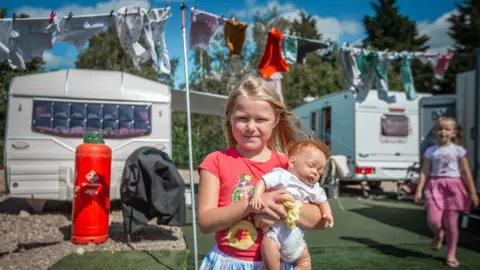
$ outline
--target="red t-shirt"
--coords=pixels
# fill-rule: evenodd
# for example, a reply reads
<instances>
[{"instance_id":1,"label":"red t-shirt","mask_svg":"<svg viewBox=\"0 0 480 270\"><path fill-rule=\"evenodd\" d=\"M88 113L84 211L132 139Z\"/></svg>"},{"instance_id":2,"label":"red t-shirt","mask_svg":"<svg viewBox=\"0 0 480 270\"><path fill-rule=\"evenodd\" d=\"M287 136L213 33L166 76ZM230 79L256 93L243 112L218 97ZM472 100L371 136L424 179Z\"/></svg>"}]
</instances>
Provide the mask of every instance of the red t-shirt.
<instances>
[{"instance_id":1,"label":"red t-shirt","mask_svg":"<svg viewBox=\"0 0 480 270\"><path fill-rule=\"evenodd\" d=\"M219 198L218 206L222 207L243 199L247 199L251 196L254 186L263 175L272 171L273 168L282 168L286 169L288 165L288 158L273 151L269 160L264 162L258 162L252 161L242 156L235 147L222 151L217 151L209 154L199 166L198 171L205 169L217 177L220 181ZM216 232L215 239L219 250L231 257L243 260L254 261L262 261L260 245L263 238L263 234L261 230L255 227L253 218L249 215L227 229Z\"/></svg>"}]
</instances>

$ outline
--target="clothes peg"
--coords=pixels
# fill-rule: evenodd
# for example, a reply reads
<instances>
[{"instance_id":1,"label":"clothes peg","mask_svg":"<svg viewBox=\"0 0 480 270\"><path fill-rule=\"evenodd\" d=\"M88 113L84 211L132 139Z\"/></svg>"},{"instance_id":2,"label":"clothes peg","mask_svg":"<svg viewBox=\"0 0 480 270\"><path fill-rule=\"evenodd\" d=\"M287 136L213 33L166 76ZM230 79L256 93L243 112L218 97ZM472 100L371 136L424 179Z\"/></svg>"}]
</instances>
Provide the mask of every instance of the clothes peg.
<instances>
[{"instance_id":1,"label":"clothes peg","mask_svg":"<svg viewBox=\"0 0 480 270\"><path fill-rule=\"evenodd\" d=\"M196 10L196 6L194 6L194 12Z\"/></svg>"},{"instance_id":2,"label":"clothes peg","mask_svg":"<svg viewBox=\"0 0 480 270\"><path fill-rule=\"evenodd\" d=\"M68 20L72 18L73 14L74 13L70 12L67 19Z\"/></svg>"},{"instance_id":3,"label":"clothes peg","mask_svg":"<svg viewBox=\"0 0 480 270\"><path fill-rule=\"evenodd\" d=\"M56 15L54 11L52 10L50 14L49 23L50 24L52 24L53 20L55 16Z\"/></svg>"},{"instance_id":4,"label":"clothes peg","mask_svg":"<svg viewBox=\"0 0 480 270\"><path fill-rule=\"evenodd\" d=\"M12 19L13 23L17 17L16 14L17 13L13 13Z\"/></svg>"},{"instance_id":5,"label":"clothes peg","mask_svg":"<svg viewBox=\"0 0 480 270\"><path fill-rule=\"evenodd\" d=\"M137 16L140 16L140 7L137 7Z\"/></svg>"},{"instance_id":6,"label":"clothes peg","mask_svg":"<svg viewBox=\"0 0 480 270\"><path fill-rule=\"evenodd\" d=\"M168 4L165 4L164 10L165 12L168 7Z\"/></svg>"},{"instance_id":7,"label":"clothes peg","mask_svg":"<svg viewBox=\"0 0 480 270\"><path fill-rule=\"evenodd\" d=\"M125 11L124 16L128 15L127 14L128 8L125 8Z\"/></svg>"},{"instance_id":8,"label":"clothes peg","mask_svg":"<svg viewBox=\"0 0 480 270\"><path fill-rule=\"evenodd\" d=\"M114 16L113 15L114 10L112 9L109 16L110 17Z\"/></svg>"}]
</instances>

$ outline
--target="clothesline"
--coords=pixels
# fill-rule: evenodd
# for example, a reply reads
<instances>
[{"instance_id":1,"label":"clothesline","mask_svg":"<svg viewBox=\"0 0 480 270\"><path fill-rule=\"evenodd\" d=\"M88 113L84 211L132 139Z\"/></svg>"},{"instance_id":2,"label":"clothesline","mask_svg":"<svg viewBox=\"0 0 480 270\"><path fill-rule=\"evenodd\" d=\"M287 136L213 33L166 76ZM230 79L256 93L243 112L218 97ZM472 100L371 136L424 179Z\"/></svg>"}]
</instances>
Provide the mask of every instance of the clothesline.
<instances>
[{"instance_id":1,"label":"clothesline","mask_svg":"<svg viewBox=\"0 0 480 270\"><path fill-rule=\"evenodd\" d=\"M433 53L418 51L414 52L406 51L399 51L379 50L364 48L358 48L351 45L345 42L341 47L344 50L351 50L353 53L358 54L363 54L367 52L371 52L373 51L377 53L384 54L390 54L395 58L400 58L408 56L421 57L437 57L441 55L441 53Z\"/></svg>"},{"instance_id":2,"label":"clothesline","mask_svg":"<svg viewBox=\"0 0 480 270\"><path fill-rule=\"evenodd\" d=\"M324 41L312 39L308 39L306 38L300 37L293 35L283 34L283 37L288 37L300 40L308 41L309 42L321 44L326 46L327 47L328 47L334 44L333 43L328 41Z\"/></svg>"},{"instance_id":3,"label":"clothesline","mask_svg":"<svg viewBox=\"0 0 480 270\"><path fill-rule=\"evenodd\" d=\"M197 9L195 5L194 7L191 8L191 12L192 12L196 11L210 16L215 17L218 19L223 20L224 22L228 20L226 19L225 19L223 15L221 16L201 10Z\"/></svg>"}]
</instances>

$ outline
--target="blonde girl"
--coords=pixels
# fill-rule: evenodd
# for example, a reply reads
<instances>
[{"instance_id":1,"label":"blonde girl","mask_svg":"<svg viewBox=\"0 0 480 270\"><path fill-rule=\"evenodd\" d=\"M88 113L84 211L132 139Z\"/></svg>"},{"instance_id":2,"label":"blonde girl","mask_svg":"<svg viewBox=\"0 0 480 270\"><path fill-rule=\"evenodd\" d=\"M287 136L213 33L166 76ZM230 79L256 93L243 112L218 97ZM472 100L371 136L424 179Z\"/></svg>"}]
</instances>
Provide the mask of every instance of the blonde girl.
<instances>
[{"instance_id":1,"label":"blonde girl","mask_svg":"<svg viewBox=\"0 0 480 270\"><path fill-rule=\"evenodd\" d=\"M458 223L459 213L469 211L471 202L475 208L479 205L479 200L471 173L469 167L466 150L459 144L461 140L461 135L458 129L455 119L448 117L440 117L436 123L436 144L430 147L425 151L423 168L419 179L418 188L415 197L415 202L420 203L422 199L422 191L425 184L425 204L427 215L427 221L434 234L431 246L432 250L440 250L445 236L446 238L447 247L446 258L446 264L451 267L458 267L459 263L456 257L456 249L459 236Z\"/></svg>"},{"instance_id":2,"label":"blonde girl","mask_svg":"<svg viewBox=\"0 0 480 270\"><path fill-rule=\"evenodd\" d=\"M280 98L271 85L259 77L249 74L236 85L230 93L227 101L225 131L229 149L211 153L206 157L198 168L200 178L198 200L198 220L199 228L202 233L215 233L216 244L203 260L200 269L264 269L260 245L263 238L263 232L259 228L266 225L270 226L287 215L281 202L286 199L286 190L280 190L264 193L262 199L266 205L261 211L256 211L248 204L255 185L263 175L277 167L286 168L288 163L286 153L288 145L295 140L295 128L292 122L292 113L287 111ZM304 204L301 209L301 215L297 224L307 229L326 229L326 222L322 220L320 210L316 205ZM281 269L293 269L295 265L282 262Z\"/></svg>"}]
</instances>

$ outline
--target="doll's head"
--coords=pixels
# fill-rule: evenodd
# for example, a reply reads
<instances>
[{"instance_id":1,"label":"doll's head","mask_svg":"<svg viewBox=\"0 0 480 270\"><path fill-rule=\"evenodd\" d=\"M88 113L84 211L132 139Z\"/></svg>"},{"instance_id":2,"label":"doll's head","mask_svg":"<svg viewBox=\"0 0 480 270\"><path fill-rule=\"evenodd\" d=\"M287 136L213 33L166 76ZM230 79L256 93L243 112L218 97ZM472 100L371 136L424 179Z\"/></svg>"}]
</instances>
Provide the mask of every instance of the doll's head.
<instances>
[{"instance_id":1,"label":"doll's head","mask_svg":"<svg viewBox=\"0 0 480 270\"><path fill-rule=\"evenodd\" d=\"M318 140L301 140L303 141L298 141L291 145L288 152L289 156L288 164L289 166L288 170L299 178L303 183L311 185L317 183L321 176L326 165L327 159L330 155L330 149L325 144Z\"/></svg>"}]
</instances>

